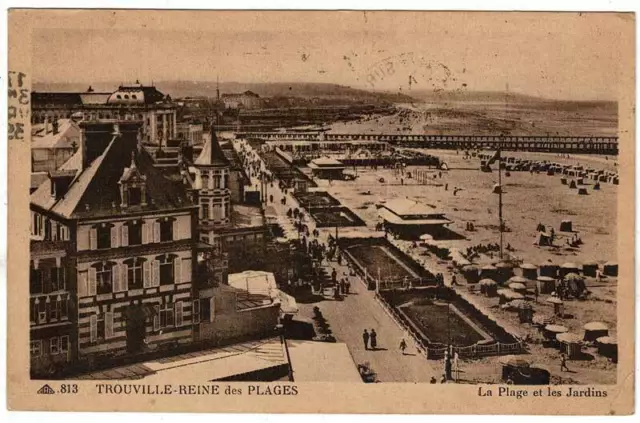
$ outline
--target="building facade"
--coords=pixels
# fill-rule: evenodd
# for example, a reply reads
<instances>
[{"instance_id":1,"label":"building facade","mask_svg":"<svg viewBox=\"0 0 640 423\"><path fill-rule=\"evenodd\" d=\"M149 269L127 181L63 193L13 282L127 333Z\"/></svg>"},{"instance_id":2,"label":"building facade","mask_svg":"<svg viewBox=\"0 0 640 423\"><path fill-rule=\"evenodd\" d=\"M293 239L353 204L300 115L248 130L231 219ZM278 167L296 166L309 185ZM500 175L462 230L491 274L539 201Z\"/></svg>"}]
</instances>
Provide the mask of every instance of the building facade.
<instances>
[{"instance_id":1,"label":"building facade","mask_svg":"<svg viewBox=\"0 0 640 423\"><path fill-rule=\"evenodd\" d=\"M82 124L83 136L79 150L58 173L54 173L31 195L32 233L32 309L32 370L40 370L49 362L62 361L61 355L67 357L68 368L76 370L115 361L129 359L193 342L193 324L199 320L194 311L193 285L197 239L196 230L197 206L190 202L183 185L165 178L141 144L141 127L139 123L123 122L119 124ZM47 338L49 355L43 358ZM50 244L64 246L51 250ZM50 328L55 323L57 332Z\"/></svg>"},{"instance_id":2,"label":"building facade","mask_svg":"<svg viewBox=\"0 0 640 423\"><path fill-rule=\"evenodd\" d=\"M75 114L81 114L86 121L134 121L142 124L142 135L144 143L159 145L165 145L167 140L177 138L177 106L168 95L163 94L154 86L145 86L136 81L135 84L123 85L113 92L95 92L91 87L85 92L33 92L31 96L32 124L43 123L48 120L69 119Z\"/></svg>"}]
</instances>

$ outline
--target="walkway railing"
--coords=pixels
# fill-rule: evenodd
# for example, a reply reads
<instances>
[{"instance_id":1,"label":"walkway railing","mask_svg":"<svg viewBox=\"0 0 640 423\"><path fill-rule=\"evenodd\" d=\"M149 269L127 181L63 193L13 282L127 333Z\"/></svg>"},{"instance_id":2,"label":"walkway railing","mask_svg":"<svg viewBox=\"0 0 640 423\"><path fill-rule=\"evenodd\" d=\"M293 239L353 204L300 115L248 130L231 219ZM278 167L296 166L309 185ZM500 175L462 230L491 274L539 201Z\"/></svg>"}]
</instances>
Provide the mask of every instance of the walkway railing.
<instances>
[{"instance_id":1,"label":"walkway railing","mask_svg":"<svg viewBox=\"0 0 640 423\"><path fill-rule=\"evenodd\" d=\"M447 346L440 344L429 344L424 338L422 334L417 331L388 303L384 297L376 293L375 298L395 321L399 325L413 338L419 350L429 359L440 359L444 357L447 350ZM455 346L451 347L453 353L457 353L462 358L472 358L501 355L516 354L523 352L524 350L522 343L518 342L508 344L498 342L487 345L477 344L467 346Z\"/></svg>"}]
</instances>

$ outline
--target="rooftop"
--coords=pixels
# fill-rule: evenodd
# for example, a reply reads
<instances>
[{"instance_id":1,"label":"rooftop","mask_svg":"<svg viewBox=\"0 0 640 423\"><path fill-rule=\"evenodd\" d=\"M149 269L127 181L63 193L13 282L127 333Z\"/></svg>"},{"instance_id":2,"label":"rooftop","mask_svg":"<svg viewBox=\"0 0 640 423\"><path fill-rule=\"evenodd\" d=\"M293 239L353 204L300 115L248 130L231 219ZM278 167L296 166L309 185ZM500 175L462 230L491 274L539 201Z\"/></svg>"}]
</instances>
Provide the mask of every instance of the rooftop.
<instances>
[{"instance_id":1,"label":"rooftop","mask_svg":"<svg viewBox=\"0 0 640 423\"><path fill-rule=\"evenodd\" d=\"M112 133L107 127L112 128L112 125L92 125L87 131L86 145L106 144L104 151L82 169L83 153L81 148L59 169L63 171L75 171L76 173L66 192L60 199L51 195L51 178L45 180L31 196L31 203L66 218L80 218L117 215L187 207L192 205L181 182L172 181L165 177L161 171L155 167L153 159L145 149L137 147L137 131L124 131L119 134ZM131 167L132 160L140 173L145 179L147 198L147 206L138 205L122 208L119 182L125 171Z\"/></svg>"}]
</instances>

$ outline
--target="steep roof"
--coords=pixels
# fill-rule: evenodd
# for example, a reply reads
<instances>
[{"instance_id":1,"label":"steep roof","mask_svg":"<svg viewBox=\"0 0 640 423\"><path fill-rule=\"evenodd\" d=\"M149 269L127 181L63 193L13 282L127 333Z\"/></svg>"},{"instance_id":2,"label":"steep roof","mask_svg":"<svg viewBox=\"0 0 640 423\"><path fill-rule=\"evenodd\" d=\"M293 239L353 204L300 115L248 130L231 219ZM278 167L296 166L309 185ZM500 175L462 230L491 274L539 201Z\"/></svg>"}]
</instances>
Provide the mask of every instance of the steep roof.
<instances>
[{"instance_id":1,"label":"steep roof","mask_svg":"<svg viewBox=\"0 0 640 423\"><path fill-rule=\"evenodd\" d=\"M79 138L80 134L80 129L77 124L68 119L60 119L58 132L54 134L53 132L47 133L40 131L32 136L31 149L69 149L74 148L72 144L75 138Z\"/></svg>"},{"instance_id":2,"label":"steep roof","mask_svg":"<svg viewBox=\"0 0 640 423\"><path fill-rule=\"evenodd\" d=\"M213 166L230 167L230 162L226 157L218 141L215 131L215 127L212 125L210 138L204 146L199 156L195 161L195 165Z\"/></svg>"},{"instance_id":3,"label":"steep roof","mask_svg":"<svg viewBox=\"0 0 640 423\"><path fill-rule=\"evenodd\" d=\"M41 184L31 196L31 203L67 218L81 218L122 215L144 211L164 210L192 206L182 182L172 181L165 177L161 171L155 167L152 158L146 150L137 148L136 134L132 132L125 132L120 135L114 135L103 153L77 174L65 195L57 200L51 194L51 179ZM138 170L146 179L147 206L121 207L120 187L118 183L131 165L132 153ZM80 150L60 169L79 168L82 163Z\"/></svg>"}]
</instances>

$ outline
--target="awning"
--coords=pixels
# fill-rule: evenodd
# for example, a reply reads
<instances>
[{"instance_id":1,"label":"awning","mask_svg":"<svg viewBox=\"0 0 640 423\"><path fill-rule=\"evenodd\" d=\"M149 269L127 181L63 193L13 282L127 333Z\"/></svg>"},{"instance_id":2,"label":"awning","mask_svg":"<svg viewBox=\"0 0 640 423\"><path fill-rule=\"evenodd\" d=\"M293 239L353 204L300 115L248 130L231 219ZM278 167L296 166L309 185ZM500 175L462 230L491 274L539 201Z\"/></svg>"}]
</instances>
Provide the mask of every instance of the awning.
<instances>
[{"instance_id":1,"label":"awning","mask_svg":"<svg viewBox=\"0 0 640 423\"><path fill-rule=\"evenodd\" d=\"M280 301L280 308L282 313L291 315L299 313L299 308L297 304L296 299L282 291L279 291L278 298Z\"/></svg>"}]
</instances>

